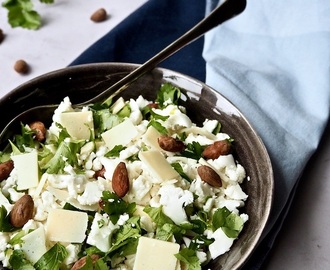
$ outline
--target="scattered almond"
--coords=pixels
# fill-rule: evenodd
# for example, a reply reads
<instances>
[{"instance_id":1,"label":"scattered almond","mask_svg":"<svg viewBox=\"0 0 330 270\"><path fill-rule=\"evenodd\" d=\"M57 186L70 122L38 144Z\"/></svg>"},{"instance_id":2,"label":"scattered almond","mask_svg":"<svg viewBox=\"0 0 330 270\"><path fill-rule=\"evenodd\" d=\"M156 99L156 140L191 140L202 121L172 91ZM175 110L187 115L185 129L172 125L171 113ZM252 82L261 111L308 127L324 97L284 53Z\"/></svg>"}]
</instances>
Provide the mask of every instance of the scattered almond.
<instances>
[{"instance_id":1,"label":"scattered almond","mask_svg":"<svg viewBox=\"0 0 330 270\"><path fill-rule=\"evenodd\" d=\"M203 181L214 187L220 187L222 186L222 182L220 177L211 167L204 165L202 165L198 167L197 171L199 175L202 180Z\"/></svg>"},{"instance_id":2,"label":"scattered almond","mask_svg":"<svg viewBox=\"0 0 330 270\"><path fill-rule=\"evenodd\" d=\"M221 155L228 155L231 151L231 143L227 140L220 140L222 141L217 141L210 145L205 148L202 154L204 158L211 159L216 159Z\"/></svg>"},{"instance_id":3,"label":"scattered almond","mask_svg":"<svg viewBox=\"0 0 330 270\"><path fill-rule=\"evenodd\" d=\"M88 256L85 256L83 257L77 261L75 263L71 269L72 270L78 270L84 267L86 263L87 257ZM95 263L100 257L100 256L96 254L92 254L91 256L90 254L91 261L92 259L92 264L96 264Z\"/></svg>"},{"instance_id":4,"label":"scattered almond","mask_svg":"<svg viewBox=\"0 0 330 270\"><path fill-rule=\"evenodd\" d=\"M124 197L127 193L129 189L129 183L128 172L126 166L127 165L123 162L120 162L115 169L113 174L112 181L112 187L114 192L120 197Z\"/></svg>"},{"instance_id":5,"label":"scattered almond","mask_svg":"<svg viewBox=\"0 0 330 270\"><path fill-rule=\"evenodd\" d=\"M158 138L158 143L161 148L166 151L173 152L180 152L184 150L185 148L185 146L183 142L174 138L170 136L164 135L163 135Z\"/></svg>"},{"instance_id":6,"label":"scattered almond","mask_svg":"<svg viewBox=\"0 0 330 270\"><path fill-rule=\"evenodd\" d=\"M101 8L97 10L91 15L90 19L95 22L101 22L106 20L107 18L107 13L105 9L103 8Z\"/></svg>"},{"instance_id":7,"label":"scattered almond","mask_svg":"<svg viewBox=\"0 0 330 270\"><path fill-rule=\"evenodd\" d=\"M29 67L27 63L27 62L21 59L19 60L17 60L14 65L14 70L19 73L22 74L24 74L28 73L29 69Z\"/></svg>"},{"instance_id":8,"label":"scattered almond","mask_svg":"<svg viewBox=\"0 0 330 270\"><path fill-rule=\"evenodd\" d=\"M31 123L30 122L29 126L35 133L35 139L40 142L44 141L46 138L46 128L44 124L40 121L36 121Z\"/></svg>"},{"instance_id":9,"label":"scattered almond","mask_svg":"<svg viewBox=\"0 0 330 270\"><path fill-rule=\"evenodd\" d=\"M24 226L27 222L29 220L33 217L34 206L34 202L31 196L27 194L25 194L15 203L9 215L10 217L10 221L13 226L18 228Z\"/></svg>"},{"instance_id":10,"label":"scattered almond","mask_svg":"<svg viewBox=\"0 0 330 270\"><path fill-rule=\"evenodd\" d=\"M14 164L12 160L7 160L9 161L6 161L0 164L0 181L2 181L8 178L10 174L14 167Z\"/></svg>"}]
</instances>

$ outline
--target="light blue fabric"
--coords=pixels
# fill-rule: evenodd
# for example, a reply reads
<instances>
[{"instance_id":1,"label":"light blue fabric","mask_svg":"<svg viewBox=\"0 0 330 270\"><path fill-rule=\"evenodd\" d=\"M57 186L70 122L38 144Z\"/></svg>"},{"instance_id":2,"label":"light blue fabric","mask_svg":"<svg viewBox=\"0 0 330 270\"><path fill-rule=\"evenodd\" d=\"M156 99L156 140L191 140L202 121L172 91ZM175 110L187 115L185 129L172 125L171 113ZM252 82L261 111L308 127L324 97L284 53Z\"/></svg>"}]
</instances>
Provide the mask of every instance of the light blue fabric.
<instances>
[{"instance_id":1,"label":"light blue fabric","mask_svg":"<svg viewBox=\"0 0 330 270\"><path fill-rule=\"evenodd\" d=\"M268 233L278 218L286 203L292 190L309 159L316 149L329 118L330 94L330 1L322 0L305 1L297 0L248 0L246 9L242 14L218 27L206 34L203 55L207 63L206 83L214 88L234 103L248 119L261 137L267 148L272 161L275 177L275 196L274 207L264 236ZM208 10L212 9L218 4L218 0L208 0Z\"/></svg>"}]
</instances>

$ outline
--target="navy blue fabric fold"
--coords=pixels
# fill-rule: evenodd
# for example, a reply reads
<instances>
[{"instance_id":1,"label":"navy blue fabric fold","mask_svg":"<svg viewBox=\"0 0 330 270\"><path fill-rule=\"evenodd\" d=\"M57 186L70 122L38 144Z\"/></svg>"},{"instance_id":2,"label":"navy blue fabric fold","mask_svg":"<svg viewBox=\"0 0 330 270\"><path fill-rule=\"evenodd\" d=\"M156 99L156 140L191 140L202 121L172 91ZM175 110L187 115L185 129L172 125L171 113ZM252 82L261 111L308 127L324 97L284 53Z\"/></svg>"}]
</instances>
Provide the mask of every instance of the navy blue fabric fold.
<instances>
[{"instance_id":1,"label":"navy blue fabric fold","mask_svg":"<svg viewBox=\"0 0 330 270\"><path fill-rule=\"evenodd\" d=\"M205 1L197 0L150 0L133 13L103 37L91 46L69 65L73 65L102 62L125 62L142 64L188 30L205 17ZM205 81L205 61L202 56L203 44L203 36L169 58L158 66L168 68L189 75L202 81Z\"/></svg>"}]
</instances>

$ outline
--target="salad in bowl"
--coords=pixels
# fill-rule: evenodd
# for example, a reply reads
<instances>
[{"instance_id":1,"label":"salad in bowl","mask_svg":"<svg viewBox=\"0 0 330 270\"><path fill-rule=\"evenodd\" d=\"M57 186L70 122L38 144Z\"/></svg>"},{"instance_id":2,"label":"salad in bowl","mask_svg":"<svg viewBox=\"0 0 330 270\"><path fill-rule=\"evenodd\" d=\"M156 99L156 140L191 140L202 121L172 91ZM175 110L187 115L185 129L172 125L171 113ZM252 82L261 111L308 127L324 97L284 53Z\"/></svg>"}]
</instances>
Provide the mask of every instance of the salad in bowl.
<instances>
[{"instance_id":1,"label":"salad in bowl","mask_svg":"<svg viewBox=\"0 0 330 270\"><path fill-rule=\"evenodd\" d=\"M1 152L0 176L0 260L5 269L172 269L200 269L237 264L237 256L229 263L232 253L244 247L246 239L252 239L261 233L254 224L260 214L250 210L268 197L255 197L264 184L258 178L261 169L251 170L255 164L255 153L250 151L254 146L247 137L240 135L235 113L230 116L234 121L228 123L225 117L206 117L198 106L192 109L190 102L197 97L170 81L163 80L153 98L143 92L97 104L90 104L78 109L72 105L71 96L64 97L53 114L50 122L44 121L42 116L31 121L21 123L20 131L10 138L7 145ZM251 160L246 161L245 153L251 154Z\"/></svg>"}]
</instances>

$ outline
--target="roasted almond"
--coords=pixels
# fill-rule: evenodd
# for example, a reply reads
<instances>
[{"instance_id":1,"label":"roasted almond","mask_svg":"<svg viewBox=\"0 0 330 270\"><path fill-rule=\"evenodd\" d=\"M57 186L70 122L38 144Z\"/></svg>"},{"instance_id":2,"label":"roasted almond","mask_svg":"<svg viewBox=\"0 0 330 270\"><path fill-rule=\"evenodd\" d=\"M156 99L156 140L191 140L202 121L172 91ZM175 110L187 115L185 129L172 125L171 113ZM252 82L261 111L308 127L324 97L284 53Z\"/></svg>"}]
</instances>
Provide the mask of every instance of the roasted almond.
<instances>
[{"instance_id":1,"label":"roasted almond","mask_svg":"<svg viewBox=\"0 0 330 270\"><path fill-rule=\"evenodd\" d=\"M214 187L220 187L222 186L222 182L220 176L210 167L206 165L202 165L197 168L197 171L199 175L202 180L203 181Z\"/></svg>"},{"instance_id":2,"label":"roasted almond","mask_svg":"<svg viewBox=\"0 0 330 270\"><path fill-rule=\"evenodd\" d=\"M170 136L164 135L163 135L158 138L158 143L161 148L166 151L173 152L180 152L184 150L185 148L185 146L183 142L174 138Z\"/></svg>"},{"instance_id":3,"label":"roasted almond","mask_svg":"<svg viewBox=\"0 0 330 270\"><path fill-rule=\"evenodd\" d=\"M86 263L87 257L88 256L85 256L79 259L79 260L75 262L71 269L72 270L78 270L84 267ZM100 257L100 256L96 254L89 255L90 259L91 257L92 263L92 264L96 264L95 263Z\"/></svg>"},{"instance_id":4,"label":"roasted almond","mask_svg":"<svg viewBox=\"0 0 330 270\"><path fill-rule=\"evenodd\" d=\"M107 18L107 13L105 9L103 8L101 8L97 10L91 15L90 19L95 22L101 22L106 20Z\"/></svg>"},{"instance_id":5,"label":"roasted almond","mask_svg":"<svg viewBox=\"0 0 330 270\"><path fill-rule=\"evenodd\" d=\"M129 183L128 172L126 166L127 165L123 162L120 162L115 169L113 174L112 181L112 187L114 192L120 197L124 197L127 193L129 190Z\"/></svg>"},{"instance_id":6,"label":"roasted almond","mask_svg":"<svg viewBox=\"0 0 330 270\"><path fill-rule=\"evenodd\" d=\"M7 160L9 161L6 161L0 164L0 182L8 178L10 174L14 167L14 164L12 160Z\"/></svg>"},{"instance_id":7,"label":"roasted almond","mask_svg":"<svg viewBox=\"0 0 330 270\"><path fill-rule=\"evenodd\" d=\"M14 65L14 70L19 73L21 74L25 74L29 72L29 66L26 61L25 61L21 59L19 60L17 60Z\"/></svg>"},{"instance_id":8,"label":"roasted almond","mask_svg":"<svg viewBox=\"0 0 330 270\"><path fill-rule=\"evenodd\" d=\"M228 155L231 151L231 143L227 140L220 140L222 141L217 141L210 145L205 148L202 154L204 158L211 159L216 159L221 155Z\"/></svg>"},{"instance_id":9,"label":"roasted almond","mask_svg":"<svg viewBox=\"0 0 330 270\"><path fill-rule=\"evenodd\" d=\"M29 220L33 217L34 207L34 202L31 196L27 194L25 194L15 203L9 215L10 215L10 221L13 226L18 228L24 226L27 222Z\"/></svg>"},{"instance_id":10,"label":"roasted almond","mask_svg":"<svg viewBox=\"0 0 330 270\"><path fill-rule=\"evenodd\" d=\"M35 133L35 139L40 142L44 141L46 138L46 128L44 124L40 121L36 121L31 123L30 122L29 126Z\"/></svg>"}]
</instances>

